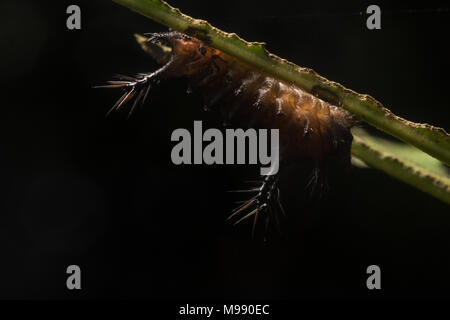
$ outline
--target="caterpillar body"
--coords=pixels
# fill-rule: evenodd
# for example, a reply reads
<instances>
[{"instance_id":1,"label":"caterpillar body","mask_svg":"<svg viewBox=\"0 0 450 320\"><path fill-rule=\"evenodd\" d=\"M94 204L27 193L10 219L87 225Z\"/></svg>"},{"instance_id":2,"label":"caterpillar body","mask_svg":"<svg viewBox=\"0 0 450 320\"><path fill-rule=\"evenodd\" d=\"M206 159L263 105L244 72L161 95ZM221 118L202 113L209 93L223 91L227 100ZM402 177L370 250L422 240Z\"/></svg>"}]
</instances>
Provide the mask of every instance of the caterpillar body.
<instances>
[{"instance_id":1,"label":"caterpillar body","mask_svg":"<svg viewBox=\"0 0 450 320\"><path fill-rule=\"evenodd\" d=\"M294 84L276 78L209 46L205 42L191 36L174 31L172 32L151 34L150 38L140 38L142 47L153 44L159 44L167 51L151 52L158 62L165 63L158 71L139 74L135 77L122 76L106 85L101 87L126 89L124 93L111 110L119 109L128 102L134 101L130 113L140 103L144 103L152 86L163 80L178 77L187 77L189 84L189 90L200 92L204 99L204 103L207 108L217 110L226 122L235 126L259 128L275 128L279 130L280 146L280 167L294 163L307 163L312 171L310 184L318 185L320 173L330 162L349 162L352 139L350 129L354 124L354 119L346 110L313 94L307 92ZM259 216L264 213L266 229L270 221L280 212L284 212L280 200L280 192L278 186L278 175L265 177L259 187L247 190L256 194L233 211L230 218L242 215L236 223L253 216L253 233Z\"/></svg>"}]
</instances>

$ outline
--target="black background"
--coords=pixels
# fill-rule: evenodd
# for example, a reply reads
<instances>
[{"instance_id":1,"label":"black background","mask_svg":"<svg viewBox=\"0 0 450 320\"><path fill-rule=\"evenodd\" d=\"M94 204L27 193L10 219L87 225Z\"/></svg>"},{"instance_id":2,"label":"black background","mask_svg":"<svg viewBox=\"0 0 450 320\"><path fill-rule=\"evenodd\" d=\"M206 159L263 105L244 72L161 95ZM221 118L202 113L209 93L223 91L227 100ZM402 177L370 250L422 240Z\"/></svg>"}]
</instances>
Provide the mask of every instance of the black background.
<instances>
[{"instance_id":1,"label":"black background","mask_svg":"<svg viewBox=\"0 0 450 320\"><path fill-rule=\"evenodd\" d=\"M354 168L344 172L327 197L318 202L308 201L303 190L304 181L294 181L301 187L288 189L285 199L289 216L281 233L272 232L267 243L251 237L249 223L234 227L225 221L236 197L226 192L257 176L258 168L238 166L174 166L170 159L172 131L177 128L192 128L194 120L203 120L204 127L220 127L221 121L216 115L203 112L200 98L186 94L186 84L181 80L165 82L151 94L150 101L127 120L127 110L104 117L121 92L90 88L108 80L116 73L130 74L153 71L157 66L135 43L133 33L164 31L165 27L109 1L2 1L0 5L0 51L2 103L0 145L0 298L90 298L237 299L368 298L448 297L450 283L449 236L450 220L447 205L375 170ZM312 68L322 75L359 92L371 94L396 113L412 121L432 123L448 129L448 75L450 71L448 43L450 13L448 6L427 1L421 5L377 2L382 11L382 30L367 30L365 9L371 2L307 1L234 1L214 2L210 0L174 1L169 3L194 17L206 19L223 30L236 33L248 40L267 42L268 50L299 65ZM82 268L82 291L69 291L66 287L66 267L73 263ZM372 264L380 265L382 272L382 291L369 291L366 287L366 267ZM77 3L82 9L82 30L66 29L66 7Z\"/></svg>"}]
</instances>

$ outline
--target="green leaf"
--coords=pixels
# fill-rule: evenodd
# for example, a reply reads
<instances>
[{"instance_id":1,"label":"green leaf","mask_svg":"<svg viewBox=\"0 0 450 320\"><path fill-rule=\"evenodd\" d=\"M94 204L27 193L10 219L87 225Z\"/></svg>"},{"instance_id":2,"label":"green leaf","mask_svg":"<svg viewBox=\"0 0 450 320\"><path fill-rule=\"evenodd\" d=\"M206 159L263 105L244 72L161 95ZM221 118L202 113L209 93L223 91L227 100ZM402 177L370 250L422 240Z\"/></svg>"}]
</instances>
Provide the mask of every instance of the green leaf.
<instances>
[{"instance_id":1,"label":"green leaf","mask_svg":"<svg viewBox=\"0 0 450 320\"><path fill-rule=\"evenodd\" d=\"M354 141L352 145L352 158L356 158L356 166L360 160L369 166L383 171L395 178L400 180L449 204L450 204L450 178L448 168L436 159L417 149L401 142L397 142L373 136L369 134L361 129L356 128L352 130L354 137Z\"/></svg>"}]
</instances>

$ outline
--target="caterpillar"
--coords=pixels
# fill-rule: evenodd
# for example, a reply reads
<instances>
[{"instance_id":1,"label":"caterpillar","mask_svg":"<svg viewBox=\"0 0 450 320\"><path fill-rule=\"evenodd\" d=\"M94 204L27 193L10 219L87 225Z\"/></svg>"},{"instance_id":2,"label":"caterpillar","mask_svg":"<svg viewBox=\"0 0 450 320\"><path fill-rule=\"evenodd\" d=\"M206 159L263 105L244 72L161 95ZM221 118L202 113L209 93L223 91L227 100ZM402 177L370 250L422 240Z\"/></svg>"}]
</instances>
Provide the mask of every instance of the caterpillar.
<instances>
[{"instance_id":1,"label":"caterpillar","mask_svg":"<svg viewBox=\"0 0 450 320\"><path fill-rule=\"evenodd\" d=\"M324 186L321 174L330 163L336 162L348 164L350 159L350 149L353 137L349 129L354 125L355 121L351 114L339 106L339 102L326 92L321 94L320 88L309 93L294 84L278 79L207 45L207 42L175 31L170 32L146 34L149 38L137 37L142 47L164 66L154 72L141 73L134 77L117 75L117 79L98 87L109 88L121 88L125 91L110 110L117 110L126 104L132 102L130 115L137 105L145 102L152 87L167 79L183 77L187 78L189 85L189 91L197 91L202 95L207 109L217 110L225 122L236 126L273 129L279 129L280 172L283 166L301 163L311 171L309 186ZM228 219L237 219L235 224L252 217L253 221L253 235L260 215L264 215L266 230L271 220L284 213L280 199L279 178L279 174L265 176L258 187L240 191L255 192L254 196L244 202L231 213Z\"/></svg>"}]
</instances>

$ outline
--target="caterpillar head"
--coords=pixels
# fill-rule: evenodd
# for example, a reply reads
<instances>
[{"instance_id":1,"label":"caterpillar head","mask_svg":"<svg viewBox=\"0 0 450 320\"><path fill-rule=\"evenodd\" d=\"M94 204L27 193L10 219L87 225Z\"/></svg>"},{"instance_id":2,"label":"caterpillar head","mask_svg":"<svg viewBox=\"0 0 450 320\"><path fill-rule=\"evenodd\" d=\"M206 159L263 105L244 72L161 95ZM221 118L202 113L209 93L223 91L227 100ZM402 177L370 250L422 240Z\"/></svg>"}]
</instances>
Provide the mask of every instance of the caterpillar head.
<instances>
[{"instance_id":1,"label":"caterpillar head","mask_svg":"<svg viewBox=\"0 0 450 320\"><path fill-rule=\"evenodd\" d=\"M143 49L148 53L159 63L164 64L171 60L180 67L177 71L182 73L181 75L189 75L199 70L198 69L206 66L215 50L207 46L199 39L174 31L171 32L145 34L150 37L135 35L136 39Z\"/></svg>"}]
</instances>

